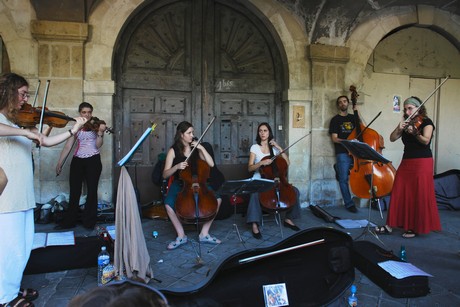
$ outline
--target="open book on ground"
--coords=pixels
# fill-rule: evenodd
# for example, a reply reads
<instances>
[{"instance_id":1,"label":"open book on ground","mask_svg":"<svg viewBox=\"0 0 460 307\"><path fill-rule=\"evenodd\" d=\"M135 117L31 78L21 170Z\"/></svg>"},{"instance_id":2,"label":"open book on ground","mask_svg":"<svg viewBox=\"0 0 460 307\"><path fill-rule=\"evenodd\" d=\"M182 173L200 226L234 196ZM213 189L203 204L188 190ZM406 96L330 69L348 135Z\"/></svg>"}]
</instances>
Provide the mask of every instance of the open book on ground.
<instances>
[{"instance_id":1,"label":"open book on ground","mask_svg":"<svg viewBox=\"0 0 460 307\"><path fill-rule=\"evenodd\" d=\"M75 237L73 231L68 231L67 232L63 232L41 233L34 233L34 239L32 249L40 248L50 246L75 245Z\"/></svg>"}]
</instances>

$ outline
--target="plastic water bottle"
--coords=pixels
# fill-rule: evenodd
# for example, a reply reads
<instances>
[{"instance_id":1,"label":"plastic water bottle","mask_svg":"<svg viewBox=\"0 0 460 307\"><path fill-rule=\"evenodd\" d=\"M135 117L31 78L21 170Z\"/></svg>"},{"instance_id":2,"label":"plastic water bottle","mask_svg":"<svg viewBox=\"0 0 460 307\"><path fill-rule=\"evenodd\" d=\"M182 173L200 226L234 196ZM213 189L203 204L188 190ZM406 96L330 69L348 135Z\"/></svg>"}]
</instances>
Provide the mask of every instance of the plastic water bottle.
<instances>
[{"instance_id":1,"label":"plastic water bottle","mask_svg":"<svg viewBox=\"0 0 460 307\"><path fill-rule=\"evenodd\" d=\"M405 261L407 261L406 250L404 245L401 245L399 258L403 261L407 262Z\"/></svg>"},{"instance_id":2,"label":"plastic water bottle","mask_svg":"<svg viewBox=\"0 0 460 307\"><path fill-rule=\"evenodd\" d=\"M352 285L351 288L351 294L348 298L348 306L352 306L354 307L358 306L358 299L356 295L356 293L357 289L355 285Z\"/></svg>"},{"instance_id":3,"label":"plastic water bottle","mask_svg":"<svg viewBox=\"0 0 460 307\"><path fill-rule=\"evenodd\" d=\"M102 246L101 249L100 253L98 255L98 261L97 259L98 265L98 286L101 286L105 284L106 282L104 279L103 272L104 268L110 263L110 256L106 249L106 246Z\"/></svg>"}]
</instances>

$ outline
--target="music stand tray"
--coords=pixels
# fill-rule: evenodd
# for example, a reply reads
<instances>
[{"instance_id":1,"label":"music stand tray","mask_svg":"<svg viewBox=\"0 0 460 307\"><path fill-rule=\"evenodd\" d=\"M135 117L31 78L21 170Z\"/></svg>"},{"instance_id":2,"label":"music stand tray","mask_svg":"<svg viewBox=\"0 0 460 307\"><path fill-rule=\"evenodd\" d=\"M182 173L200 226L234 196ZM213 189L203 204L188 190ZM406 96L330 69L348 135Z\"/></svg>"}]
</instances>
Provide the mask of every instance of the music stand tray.
<instances>
[{"instance_id":1,"label":"music stand tray","mask_svg":"<svg viewBox=\"0 0 460 307\"><path fill-rule=\"evenodd\" d=\"M391 162L376 151L366 143L355 140L344 140L340 142L351 154L359 159L364 160L368 160L372 165L372 171L370 183L370 191L369 189L370 196L369 200L373 200L373 187L374 165L376 163L381 163L386 164ZM368 232L384 245L384 243L379 239L378 235L374 231L370 229L371 225L371 204L369 204L368 223L362 234L355 239L356 240L363 236Z\"/></svg>"},{"instance_id":2,"label":"music stand tray","mask_svg":"<svg viewBox=\"0 0 460 307\"><path fill-rule=\"evenodd\" d=\"M266 191L272 189L275 183L274 180L265 179L261 178L248 178L250 179L236 180L231 180L224 182L220 189L218 191L219 194L226 195L232 195L231 201L234 208L234 221L233 226L237 234L240 241L244 247L244 242L241 237L238 227L236 224L236 203L233 203L232 199L236 198L236 195L243 194L247 194L258 193Z\"/></svg>"}]
</instances>

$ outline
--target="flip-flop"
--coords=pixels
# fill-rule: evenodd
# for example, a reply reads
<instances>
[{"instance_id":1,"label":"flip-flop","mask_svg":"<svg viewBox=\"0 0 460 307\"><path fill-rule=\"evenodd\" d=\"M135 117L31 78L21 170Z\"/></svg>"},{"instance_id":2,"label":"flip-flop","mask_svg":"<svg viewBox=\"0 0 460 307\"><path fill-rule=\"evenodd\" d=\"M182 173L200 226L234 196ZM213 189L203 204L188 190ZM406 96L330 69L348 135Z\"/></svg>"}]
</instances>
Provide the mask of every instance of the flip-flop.
<instances>
[{"instance_id":1,"label":"flip-flop","mask_svg":"<svg viewBox=\"0 0 460 307\"><path fill-rule=\"evenodd\" d=\"M21 288L19 291L18 296L25 299L26 300L31 301L35 300L39 297L39 293L37 290L29 288L25 289Z\"/></svg>"},{"instance_id":2,"label":"flip-flop","mask_svg":"<svg viewBox=\"0 0 460 307\"><path fill-rule=\"evenodd\" d=\"M392 233L392 229L388 226L386 225L382 225L384 226L376 226L375 228L375 232L378 234L390 234Z\"/></svg>"},{"instance_id":3,"label":"flip-flop","mask_svg":"<svg viewBox=\"0 0 460 307\"><path fill-rule=\"evenodd\" d=\"M407 231L402 234L403 239L404 238L414 238L416 235L417 234L410 230Z\"/></svg>"},{"instance_id":4,"label":"flip-flop","mask_svg":"<svg viewBox=\"0 0 460 307\"><path fill-rule=\"evenodd\" d=\"M16 298L11 301L7 303L3 304L0 305L2 307L34 307L35 305L31 302L27 300L24 297L18 296Z\"/></svg>"},{"instance_id":5,"label":"flip-flop","mask_svg":"<svg viewBox=\"0 0 460 307\"><path fill-rule=\"evenodd\" d=\"M185 238L181 238L177 237L175 241L170 242L167 247L168 250L172 250L178 248L179 246L187 243L187 236L183 237Z\"/></svg>"},{"instance_id":6,"label":"flip-flop","mask_svg":"<svg viewBox=\"0 0 460 307\"><path fill-rule=\"evenodd\" d=\"M208 234L204 237L200 237L200 239L199 239L201 243L218 244L219 244L222 242L215 237L213 237Z\"/></svg>"}]
</instances>

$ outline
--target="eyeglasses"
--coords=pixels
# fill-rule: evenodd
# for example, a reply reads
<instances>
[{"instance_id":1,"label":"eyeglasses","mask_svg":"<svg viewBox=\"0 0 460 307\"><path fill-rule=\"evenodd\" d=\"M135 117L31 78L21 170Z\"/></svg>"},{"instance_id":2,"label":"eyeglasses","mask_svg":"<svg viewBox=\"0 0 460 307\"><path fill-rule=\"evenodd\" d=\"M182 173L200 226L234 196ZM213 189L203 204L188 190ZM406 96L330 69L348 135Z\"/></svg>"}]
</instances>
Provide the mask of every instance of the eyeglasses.
<instances>
[{"instance_id":1,"label":"eyeglasses","mask_svg":"<svg viewBox=\"0 0 460 307\"><path fill-rule=\"evenodd\" d=\"M22 92L24 93L19 92L19 94L18 92L19 96L23 98L23 99L28 98L30 98L30 95L26 92Z\"/></svg>"}]
</instances>

